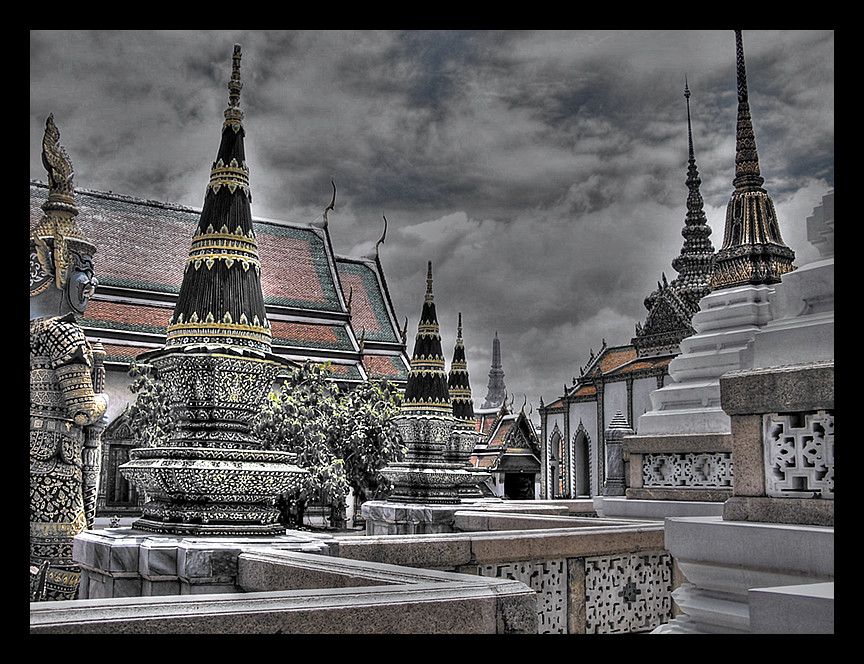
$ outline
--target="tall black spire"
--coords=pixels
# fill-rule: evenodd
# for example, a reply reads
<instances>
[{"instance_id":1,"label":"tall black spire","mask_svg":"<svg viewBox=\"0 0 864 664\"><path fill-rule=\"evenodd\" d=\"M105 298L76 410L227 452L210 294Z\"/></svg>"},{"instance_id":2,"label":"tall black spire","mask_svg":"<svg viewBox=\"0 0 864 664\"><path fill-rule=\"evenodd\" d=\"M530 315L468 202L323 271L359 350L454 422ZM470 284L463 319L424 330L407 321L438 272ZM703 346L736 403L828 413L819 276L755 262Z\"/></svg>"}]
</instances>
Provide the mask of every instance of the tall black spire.
<instances>
[{"instance_id":1,"label":"tall black spire","mask_svg":"<svg viewBox=\"0 0 864 664\"><path fill-rule=\"evenodd\" d=\"M452 416L453 412L450 397L439 328L432 287L432 264L429 260L427 275L427 286L408 376L401 411L407 413Z\"/></svg>"},{"instance_id":2,"label":"tall black spire","mask_svg":"<svg viewBox=\"0 0 864 664\"><path fill-rule=\"evenodd\" d=\"M260 265L252 222L249 171L245 158L243 112L239 106L241 88L240 71L241 48L234 45L232 74L228 83L229 103L224 115L220 145L211 173L199 222L193 237L175 310L167 331L167 346L197 344L224 345L271 352L270 326L266 316L260 277Z\"/></svg>"},{"instance_id":3,"label":"tall black spire","mask_svg":"<svg viewBox=\"0 0 864 664\"><path fill-rule=\"evenodd\" d=\"M452 404L453 414L464 426L473 430L475 426L474 412L464 344L462 336L462 315L460 311L458 318L457 336L450 371L448 377L448 386Z\"/></svg>"},{"instance_id":4,"label":"tall black spire","mask_svg":"<svg viewBox=\"0 0 864 664\"><path fill-rule=\"evenodd\" d=\"M685 224L681 232L685 240L680 253L672 262L672 267L680 274L671 282L667 282L664 274L656 289L646 298L644 304L649 313L644 324L636 324L636 336L631 340L640 358L679 351L681 340L692 335L694 331L691 324L692 317L699 309L699 301L710 292L714 260L714 250L709 238L711 231L704 212L700 187L701 181L696 164L690 108L690 90L685 78L684 95L687 109L688 161L686 184L688 191L686 206Z\"/></svg>"},{"instance_id":5,"label":"tall black spire","mask_svg":"<svg viewBox=\"0 0 864 664\"><path fill-rule=\"evenodd\" d=\"M769 284L779 282L781 275L794 269L792 264L795 254L782 240L773 202L763 187L764 179L761 175L750 111L741 31L736 29L736 71L738 103L734 189L727 207L723 244L717 254L712 284L714 288L725 288L749 284Z\"/></svg>"},{"instance_id":6,"label":"tall black spire","mask_svg":"<svg viewBox=\"0 0 864 664\"><path fill-rule=\"evenodd\" d=\"M672 266L679 274L670 284L689 304L698 305L699 300L711 291L711 281L714 259L714 249L710 239L711 229L707 222L702 195L700 191L701 179L697 169L694 149L690 107L690 90L685 79L685 96L687 109L688 147L688 166L686 182L688 190L685 223L682 233L684 243L679 256L672 260Z\"/></svg>"}]
</instances>

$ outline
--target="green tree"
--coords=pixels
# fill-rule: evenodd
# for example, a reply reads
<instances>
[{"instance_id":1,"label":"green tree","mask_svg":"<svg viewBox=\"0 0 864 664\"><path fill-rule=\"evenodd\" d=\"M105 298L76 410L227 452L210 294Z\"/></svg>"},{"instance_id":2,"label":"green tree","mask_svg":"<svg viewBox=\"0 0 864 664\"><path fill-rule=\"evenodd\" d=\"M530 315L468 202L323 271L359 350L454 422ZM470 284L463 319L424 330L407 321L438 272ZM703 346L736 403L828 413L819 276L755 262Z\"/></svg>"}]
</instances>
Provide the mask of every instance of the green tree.
<instances>
[{"instance_id":1,"label":"green tree","mask_svg":"<svg viewBox=\"0 0 864 664\"><path fill-rule=\"evenodd\" d=\"M353 489L358 501L381 494L388 486L379 472L382 467L403 457L404 449L391 418L399 411L399 394L396 386L388 382L366 382L349 391L342 391L330 377L330 366L308 362L291 372L279 391L270 395L254 426L254 431L267 448L290 451L297 455L297 465L309 471L304 484L294 495L285 497L283 507L288 525L301 526L306 503L316 497L329 501L331 505L331 523L338 525L349 489Z\"/></svg>"}]
</instances>

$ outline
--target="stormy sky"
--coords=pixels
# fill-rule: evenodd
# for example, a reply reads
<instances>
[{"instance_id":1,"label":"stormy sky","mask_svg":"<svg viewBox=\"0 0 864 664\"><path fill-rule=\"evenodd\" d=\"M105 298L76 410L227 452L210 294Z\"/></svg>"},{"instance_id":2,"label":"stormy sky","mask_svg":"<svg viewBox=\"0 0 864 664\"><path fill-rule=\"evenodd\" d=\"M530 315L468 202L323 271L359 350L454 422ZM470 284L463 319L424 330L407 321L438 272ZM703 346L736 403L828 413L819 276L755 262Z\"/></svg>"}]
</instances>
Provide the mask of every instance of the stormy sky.
<instances>
[{"instance_id":1,"label":"stormy sky","mask_svg":"<svg viewBox=\"0 0 864 664\"><path fill-rule=\"evenodd\" d=\"M695 152L714 247L721 245L726 204L732 191L736 110L735 47L733 30L461 31L462 30L30 31L30 179L46 180L39 153L46 119L51 112L75 167L75 186L200 207L219 140L234 43L242 44L242 96L254 215L273 220L313 223L331 200L331 179L339 191L329 227L337 254L367 255L390 222L380 254L399 320L409 319L410 354L424 294L427 261L433 262L435 296L446 357L452 356L458 312L463 313L463 332L476 407L485 397L494 334L501 340L505 383L518 405L553 401L601 345L627 344L647 314L643 302L663 274L674 279L671 260L680 253L686 208L687 128L685 78L689 87ZM744 30L748 88L762 175L775 204L784 238L803 265L818 255L806 241L805 219L834 185L834 33L830 30Z\"/></svg>"}]
</instances>

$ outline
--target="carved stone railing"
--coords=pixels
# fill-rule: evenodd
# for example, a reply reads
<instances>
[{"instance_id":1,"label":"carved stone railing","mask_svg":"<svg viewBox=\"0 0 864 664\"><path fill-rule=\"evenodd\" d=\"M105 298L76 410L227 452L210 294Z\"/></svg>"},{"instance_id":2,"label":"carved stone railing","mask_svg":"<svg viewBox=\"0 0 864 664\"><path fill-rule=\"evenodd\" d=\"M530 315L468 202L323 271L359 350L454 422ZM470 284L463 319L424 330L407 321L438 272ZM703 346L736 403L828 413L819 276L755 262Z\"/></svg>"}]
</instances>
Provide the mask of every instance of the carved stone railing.
<instances>
[{"instance_id":1,"label":"carved stone railing","mask_svg":"<svg viewBox=\"0 0 864 664\"><path fill-rule=\"evenodd\" d=\"M512 512L467 508L455 514L454 526L462 532L422 535L354 536L339 537L301 532L266 538L237 538L221 541L216 538L168 538L124 529L88 531L76 539L76 559L81 564L88 594L66 606L43 607L31 603L31 631L143 633L214 631L349 633L446 632L622 633L647 632L672 619L672 592L682 581L664 543L664 528L661 522L588 517L562 500L552 513L550 502L539 501L531 515L527 502L514 501ZM220 617L231 613L237 620Z\"/></svg>"},{"instance_id":2,"label":"carved stone railing","mask_svg":"<svg viewBox=\"0 0 864 664\"><path fill-rule=\"evenodd\" d=\"M834 365L833 360L728 373L721 380L722 404L732 421L736 475L734 494L724 505L724 519L834 526Z\"/></svg>"},{"instance_id":3,"label":"carved stone railing","mask_svg":"<svg viewBox=\"0 0 864 664\"><path fill-rule=\"evenodd\" d=\"M473 515L457 513L456 524L469 523L476 528L479 519L484 519L490 530L426 535L422 537L402 536L357 537L338 539L338 556L345 558L390 562L520 581L537 592L538 633L600 634L644 632L651 630L672 618L672 592L680 580L672 559L665 549L662 523L559 516L518 516L489 513ZM491 530L499 527L513 528L516 518L523 520L523 530Z\"/></svg>"},{"instance_id":4,"label":"carved stone railing","mask_svg":"<svg viewBox=\"0 0 864 664\"><path fill-rule=\"evenodd\" d=\"M623 441L623 455L629 466L629 476L625 494L628 499L697 501L721 502L732 495L734 472L731 435L719 433L717 434L634 436L626 436Z\"/></svg>"}]
</instances>

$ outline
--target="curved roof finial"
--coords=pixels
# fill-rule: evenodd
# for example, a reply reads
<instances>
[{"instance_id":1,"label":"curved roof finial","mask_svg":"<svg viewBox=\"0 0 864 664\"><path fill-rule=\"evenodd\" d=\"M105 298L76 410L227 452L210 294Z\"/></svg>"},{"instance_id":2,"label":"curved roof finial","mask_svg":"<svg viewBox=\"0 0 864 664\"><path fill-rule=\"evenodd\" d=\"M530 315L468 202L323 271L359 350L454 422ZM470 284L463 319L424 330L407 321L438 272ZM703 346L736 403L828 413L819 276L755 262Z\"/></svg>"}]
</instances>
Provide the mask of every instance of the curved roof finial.
<instances>
[{"instance_id":1,"label":"curved roof finial","mask_svg":"<svg viewBox=\"0 0 864 664\"><path fill-rule=\"evenodd\" d=\"M382 235L376 243L375 248L375 253L377 258L378 253L378 249L380 245L384 243L386 236L388 224L386 217L382 212L382 216L384 221L384 227Z\"/></svg>"},{"instance_id":2,"label":"curved roof finial","mask_svg":"<svg viewBox=\"0 0 864 664\"><path fill-rule=\"evenodd\" d=\"M331 184L333 189L333 193L331 202L325 209L323 213L323 228L326 229L329 223L328 212L334 210L335 206L336 192L336 188L335 183L331 178Z\"/></svg>"}]
</instances>

